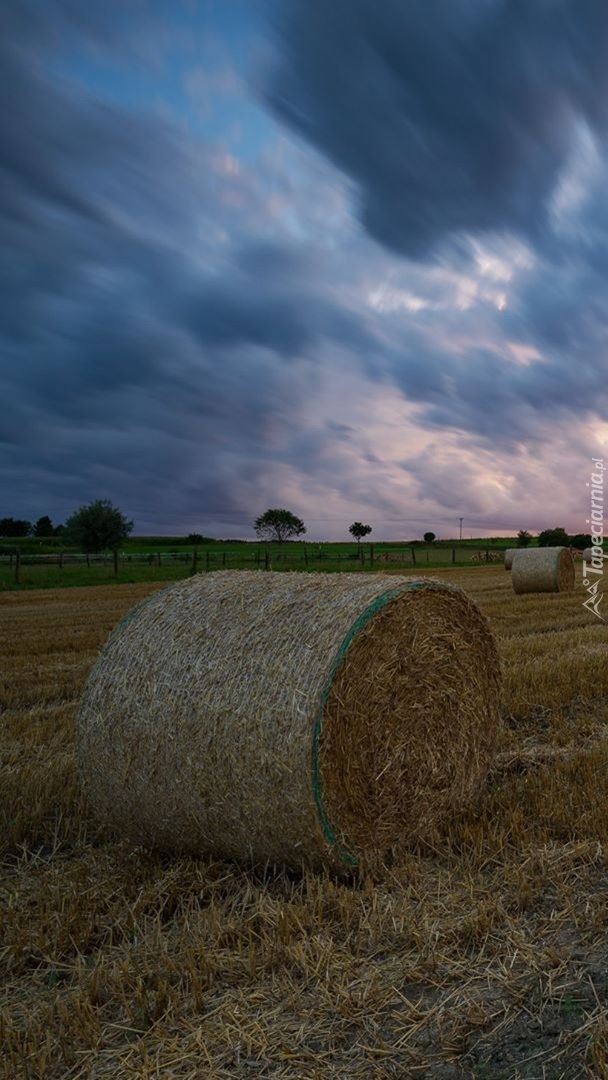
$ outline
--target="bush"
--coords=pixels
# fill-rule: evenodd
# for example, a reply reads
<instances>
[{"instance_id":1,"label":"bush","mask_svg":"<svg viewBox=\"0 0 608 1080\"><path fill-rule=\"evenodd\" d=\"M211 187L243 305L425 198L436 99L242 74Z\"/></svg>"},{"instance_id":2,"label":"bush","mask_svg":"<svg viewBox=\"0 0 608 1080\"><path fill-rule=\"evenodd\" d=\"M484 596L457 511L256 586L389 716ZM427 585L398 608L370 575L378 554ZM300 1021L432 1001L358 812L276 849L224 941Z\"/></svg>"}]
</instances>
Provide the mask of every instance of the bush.
<instances>
[{"instance_id":1,"label":"bush","mask_svg":"<svg viewBox=\"0 0 608 1080\"><path fill-rule=\"evenodd\" d=\"M547 546L551 547L562 546L570 546L570 539L564 528L560 527L544 530L539 535L537 544L541 547Z\"/></svg>"},{"instance_id":2,"label":"bush","mask_svg":"<svg viewBox=\"0 0 608 1080\"><path fill-rule=\"evenodd\" d=\"M69 538L87 553L97 553L106 550L117 550L127 538L133 527L133 522L128 520L108 499L98 499L74 512L66 523L66 531Z\"/></svg>"}]
</instances>

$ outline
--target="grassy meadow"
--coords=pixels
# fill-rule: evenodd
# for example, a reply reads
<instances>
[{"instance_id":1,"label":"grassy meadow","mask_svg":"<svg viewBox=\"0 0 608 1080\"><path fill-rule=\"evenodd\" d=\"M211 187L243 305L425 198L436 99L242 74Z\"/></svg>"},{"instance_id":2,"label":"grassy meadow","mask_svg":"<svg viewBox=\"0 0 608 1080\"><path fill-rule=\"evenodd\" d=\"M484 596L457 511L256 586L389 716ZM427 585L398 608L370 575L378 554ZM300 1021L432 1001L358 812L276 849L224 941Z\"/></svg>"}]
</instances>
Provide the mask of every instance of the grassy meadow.
<instances>
[{"instance_id":1,"label":"grassy meadow","mask_svg":"<svg viewBox=\"0 0 608 1080\"><path fill-rule=\"evenodd\" d=\"M0 591L110 584L128 584L179 580L192 573L225 569L259 569L337 572L342 571L377 570L393 566L416 568L422 572L435 567L470 566L472 555L501 559L505 548L515 544L515 540L473 541L440 541L430 544L348 542L338 543L289 542L284 544L229 541L209 541L194 547L182 537L137 537L127 540L115 566L112 554L91 557L87 561L72 548L61 544L56 537L44 542L30 536L15 543L14 547L7 543L0 544ZM20 552L20 564L17 570L15 552Z\"/></svg>"},{"instance_id":2,"label":"grassy meadow","mask_svg":"<svg viewBox=\"0 0 608 1080\"><path fill-rule=\"evenodd\" d=\"M505 676L502 729L495 764L477 807L455 813L439 829L407 845L400 860L382 879L338 883L322 876L253 871L209 859L170 859L132 849L91 821L75 782L73 726L81 690L101 646L118 619L161 581L81 588L8 591L0 595L1 722L0 876L0 1076L13 1080L171 1080L269 1078L273 1080L382 1080L392 1078L500 1080L608 1077L608 628L584 609L580 573L574 594L513 596L509 575L499 566L433 571L467 589L489 617L500 646Z\"/></svg>"}]
</instances>

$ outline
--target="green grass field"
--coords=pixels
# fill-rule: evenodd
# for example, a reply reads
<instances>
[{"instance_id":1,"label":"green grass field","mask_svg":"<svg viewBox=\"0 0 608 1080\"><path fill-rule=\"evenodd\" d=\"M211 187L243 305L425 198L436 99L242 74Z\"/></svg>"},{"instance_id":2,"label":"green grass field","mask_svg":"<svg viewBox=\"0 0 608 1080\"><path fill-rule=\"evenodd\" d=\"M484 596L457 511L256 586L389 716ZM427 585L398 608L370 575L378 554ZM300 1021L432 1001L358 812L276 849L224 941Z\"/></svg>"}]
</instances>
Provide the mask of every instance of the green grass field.
<instances>
[{"instance_id":1,"label":"green grass field","mask_svg":"<svg viewBox=\"0 0 608 1080\"><path fill-rule=\"evenodd\" d=\"M178 551L193 548L191 543L185 536L152 536L136 535L128 537L123 546L125 552L149 553ZM60 537L40 538L29 536L15 539L0 538L0 548L7 551L19 549L23 554L57 554L61 551L76 552L77 548L68 544ZM436 548L457 546L464 548L489 548L495 550L517 545L517 537L479 538L471 540L444 539L435 541L431 547ZM325 552L339 554L351 552L358 548L355 541L332 542L293 541L282 545L271 544L272 548L289 549L306 547L310 550L321 548ZM200 550L226 551L263 549L265 544L257 541L207 540L200 546ZM365 551L372 546L378 551L413 545L423 548L430 547L417 540L383 541L367 540L360 544Z\"/></svg>"},{"instance_id":2,"label":"green grass field","mask_svg":"<svg viewBox=\"0 0 608 1080\"><path fill-rule=\"evenodd\" d=\"M33 537L19 542L19 569L16 564L16 555L4 554L0 557L0 591L28 588L52 588L115 583L124 584L180 579L192 573L229 569L261 569L333 572L393 569L401 567L425 572L438 567L469 566L475 552L485 559L485 550L495 557L513 542L447 541L427 545L384 543L362 543L359 549L356 543L308 543L296 542L281 544L222 542L205 543L197 547L195 556L193 547L178 538L136 537L126 542L120 554L116 573L112 556L106 555L103 561L91 556L90 565L74 559L75 551L70 548L47 547ZM54 561L43 561L47 555ZM61 556L64 565L57 563Z\"/></svg>"}]
</instances>

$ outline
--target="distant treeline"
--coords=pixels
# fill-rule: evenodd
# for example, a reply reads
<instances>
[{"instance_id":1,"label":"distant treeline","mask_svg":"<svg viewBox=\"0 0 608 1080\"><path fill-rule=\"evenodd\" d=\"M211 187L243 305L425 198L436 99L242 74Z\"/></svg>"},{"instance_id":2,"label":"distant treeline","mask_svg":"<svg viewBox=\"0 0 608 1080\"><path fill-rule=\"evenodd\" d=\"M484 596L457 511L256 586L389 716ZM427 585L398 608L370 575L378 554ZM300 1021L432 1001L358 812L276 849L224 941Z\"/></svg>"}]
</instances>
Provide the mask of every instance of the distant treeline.
<instances>
[{"instance_id":1,"label":"distant treeline","mask_svg":"<svg viewBox=\"0 0 608 1080\"><path fill-rule=\"evenodd\" d=\"M0 518L0 554L9 554L15 550L15 545L7 545L5 541L18 540L33 545L37 541L53 548L72 548L77 551L79 545L65 524L54 525L51 518L46 514L33 523L24 519L9 517ZM570 535L561 527L543 530L536 539L526 530L520 530L516 537L492 537L471 539L470 543L503 546L526 546L532 542L540 546L567 546L583 549L591 544L590 534L578 534ZM261 538L218 538L195 533L179 536L121 536L120 547L125 549L146 546L179 548L206 545L246 545L259 543ZM435 534L426 533L424 539L386 541L382 543L404 544L417 547L432 543L436 546L457 543L453 538L436 539ZM291 543L312 545L321 542L290 539ZM268 537L266 543L281 543L286 541ZM459 539L459 544L468 542Z\"/></svg>"}]
</instances>

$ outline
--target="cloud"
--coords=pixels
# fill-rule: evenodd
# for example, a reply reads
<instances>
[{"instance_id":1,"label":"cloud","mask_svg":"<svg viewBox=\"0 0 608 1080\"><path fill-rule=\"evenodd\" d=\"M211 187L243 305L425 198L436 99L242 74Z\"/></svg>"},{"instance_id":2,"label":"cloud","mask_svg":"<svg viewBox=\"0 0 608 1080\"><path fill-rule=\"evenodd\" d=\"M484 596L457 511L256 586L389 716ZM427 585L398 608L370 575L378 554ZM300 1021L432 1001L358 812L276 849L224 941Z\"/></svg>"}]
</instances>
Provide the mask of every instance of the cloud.
<instances>
[{"instance_id":1,"label":"cloud","mask_svg":"<svg viewBox=\"0 0 608 1080\"><path fill-rule=\"evenodd\" d=\"M346 6L294 8L303 39L283 46L319 58L319 72L306 76L305 131L315 150L295 141L248 100L246 118L255 113L260 141L190 127L173 93L194 63L177 23L164 26L157 5L86 6L72 1L50 8L25 1L2 10L0 88L9 106L0 113L0 391L2 395L0 479L11 500L1 513L60 519L91 497L114 498L141 530L178 529L251 536L251 520L267 505L284 502L307 519L310 536L343 536L350 520L369 518L377 535L415 535L419 524L441 532L457 511L516 524L525 505L530 526L555 453L585 454L584 423L594 444L608 403L604 379L605 163L598 145L604 117L586 98L587 70L569 68L567 99L586 120L588 161L577 173L567 146L570 128L547 134L546 169L535 179L535 155L522 138L523 105L510 137L518 151L499 191L491 166L496 133L518 101L503 54L489 30L499 24L501 4L444 5L433 24L416 17L410 25L421 59L402 64L403 8L387 4L372 27L366 7L354 0L352 25L345 25ZM499 97L467 105L466 85L448 109L437 89L433 98L429 63L438 56L452 97L470 44L485 33ZM166 82L159 78L159 101L134 102L121 81L130 64L137 79L167 39L173 44ZM595 43L586 22L549 64L543 118L555 118L554 98L565 62L588 52L589 72L594 72ZM526 18L535 43L542 19L517 7L513 83L522 78ZM353 125L344 99L359 61L361 77ZM353 191L365 213L385 224L366 233L353 215ZM436 153L445 154L444 180L426 184L426 171ZM403 123L426 151L418 158L404 155ZM568 461L562 471L561 501L579 466ZM486 479L510 470L514 480L497 490ZM288 100L306 74L297 56ZM385 117L368 85L374 71ZM559 174L559 196L542 215ZM557 24L566 26L563 5L555 4ZM336 82L337 103L322 105ZM471 177L459 176L471 154ZM459 241L440 246L456 229ZM393 230L388 252L382 230ZM212 123L223 116L219 98Z\"/></svg>"},{"instance_id":2,"label":"cloud","mask_svg":"<svg viewBox=\"0 0 608 1080\"><path fill-rule=\"evenodd\" d=\"M324 154L356 184L361 220L371 235L389 249L414 258L424 259L453 234L509 231L540 241L549 226L553 191L566 164L577 123L583 120L593 134L605 141L608 119L608 67L605 62L608 39L608 9L602 0L588 0L575 8L568 0L532 3L522 0L435 0L431 18L426 4L387 0L371 6L366 0L338 0L326 5L293 0L279 9L277 58L268 78L265 96L279 118Z\"/></svg>"},{"instance_id":3,"label":"cloud","mask_svg":"<svg viewBox=\"0 0 608 1080\"><path fill-rule=\"evenodd\" d=\"M191 136L168 118L99 100L40 62L52 34L45 23L32 49L25 49L21 25L4 39L0 81L14 107L0 115L0 138L3 148L0 281L3 287L0 307L3 477L12 499L33 516L40 510L63 518L77 501L100 495L128 501L127 511L141 523L196 520L196 513L211 514L221 532L223 517L252 504L251 482L239 479L245 472L272 474L274 453L310 384L310 371L328 344L364 349L369 335L350 309L325 294L320 251L274 236L275 222L266 215L264 183L226 165L227 155L214 142Z\"/></svg>"}]
</instances>

